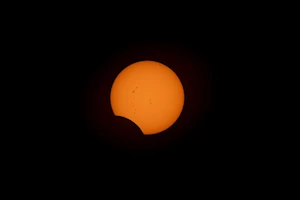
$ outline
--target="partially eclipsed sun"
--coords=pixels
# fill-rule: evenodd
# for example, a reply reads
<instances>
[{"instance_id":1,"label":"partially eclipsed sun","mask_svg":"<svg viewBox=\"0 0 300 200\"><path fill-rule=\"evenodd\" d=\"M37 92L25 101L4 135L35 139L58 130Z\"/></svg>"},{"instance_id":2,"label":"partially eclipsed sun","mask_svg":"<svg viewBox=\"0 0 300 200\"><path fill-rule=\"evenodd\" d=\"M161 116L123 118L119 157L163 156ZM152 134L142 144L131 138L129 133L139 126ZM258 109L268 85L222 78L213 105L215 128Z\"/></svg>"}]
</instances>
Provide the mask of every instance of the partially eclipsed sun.
<instances>
[{"instance_id":1,"label":"partially eclipsed sun","mask_svg":"<svg viewBox=\"0 0 300 200\"><path fill-rule=\"evenodd\" d=\"M181 82L177 75L168 67L158 62L152 61L140 61L130 65L120 72L120 73L116 78L112 86L110 99L113 112L115 116L122 116L132 121L138 126L145 135L149 135L159 133L167 129L174 124L179 117L183 109L184 101L184 90Z\"/></svg>"}]
</instances>

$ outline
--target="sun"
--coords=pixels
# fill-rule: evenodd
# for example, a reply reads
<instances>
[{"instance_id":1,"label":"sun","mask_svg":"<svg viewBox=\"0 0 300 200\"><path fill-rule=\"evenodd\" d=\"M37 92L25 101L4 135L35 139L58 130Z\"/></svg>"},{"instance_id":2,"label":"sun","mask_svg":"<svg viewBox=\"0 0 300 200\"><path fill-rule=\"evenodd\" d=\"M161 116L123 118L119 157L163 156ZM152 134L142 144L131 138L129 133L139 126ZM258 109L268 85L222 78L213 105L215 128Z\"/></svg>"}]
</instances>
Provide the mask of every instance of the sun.
<instances>
[{"instance_id":1,"label":"sun","mask_svg":"<svg viewBox=\"0 0 300 200\"><path fill-rule=\"evenodd\" d=\"M158 62L145 60L147 61L139 61L128 66L120 72L114 81L111 90L110 99L112 110L115 116L122 116L134 122L141 130L146 135L157 134L171 127L178 119L183 109L184 103L184 88L179 78L174 71L167 66Z\"/></svg>"}]
</instances>

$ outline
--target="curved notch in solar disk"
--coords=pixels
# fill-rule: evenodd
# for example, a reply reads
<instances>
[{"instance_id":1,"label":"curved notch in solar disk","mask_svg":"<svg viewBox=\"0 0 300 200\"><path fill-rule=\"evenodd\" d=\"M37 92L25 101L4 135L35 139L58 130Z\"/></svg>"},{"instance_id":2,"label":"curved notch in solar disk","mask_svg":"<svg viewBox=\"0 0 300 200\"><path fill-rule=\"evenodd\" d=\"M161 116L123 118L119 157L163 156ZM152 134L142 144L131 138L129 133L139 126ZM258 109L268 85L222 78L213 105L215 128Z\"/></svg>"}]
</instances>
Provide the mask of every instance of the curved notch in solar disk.
<instances>
[{"instance_id":1,"label":"curved notch in solar disk","mask_svg":"<svg viewBox=\"0 0 300 200\"><path fill-rule=\"evenodd\" d=\"M112 86L110 97L112 109L115 116L122 116L134 122L141 130L145 135L149 135L159 133L167 129L175 123L181 114L184 104L184 90L181 82L178 76L167 66L158 62L152 61L140 61L130 65L120 72L120 73L116 78Z\"/></svg>"}]
</instances>

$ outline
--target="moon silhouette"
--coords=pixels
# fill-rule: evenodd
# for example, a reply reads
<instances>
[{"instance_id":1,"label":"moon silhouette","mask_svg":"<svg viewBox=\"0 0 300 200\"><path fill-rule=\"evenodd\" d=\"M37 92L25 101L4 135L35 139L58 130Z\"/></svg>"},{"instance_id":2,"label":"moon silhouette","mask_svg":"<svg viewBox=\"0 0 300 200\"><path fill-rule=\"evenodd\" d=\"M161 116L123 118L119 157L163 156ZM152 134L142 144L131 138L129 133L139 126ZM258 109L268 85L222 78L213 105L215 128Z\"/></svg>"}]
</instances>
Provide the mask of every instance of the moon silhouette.
<instances>
[{"instance_id":1,"label":"moon silhouette","mask_svg":"<svg viewBox=\"0 0 300 200\"><path fill-rule=\"evenodd\" d=\"M130 120L124 117L120 116L116 116L113 120L112 125L109 132L114 133L109 135L109 141L110 139L112 145L122 150L142 150L142 148L144 148L144 136L139 127L134 123Z\"/></svg>"},{"instance_id":2,"label":"moon silhouette","mask_svg":"<svg viewBox=\"0 0 300 200\"><path fill-rule=\"evenodd\" d=\"M135 123L145 135L150 135L159 133L167 129L174 124L179 117L183 109L184 103L184 91L182 83L176 73L164 64L154 61L140 61L132 64L122 70L116 78L112 86L110 95L111 105L114 115L123 117L128 119Z\"/></svg>"}]
</instances>

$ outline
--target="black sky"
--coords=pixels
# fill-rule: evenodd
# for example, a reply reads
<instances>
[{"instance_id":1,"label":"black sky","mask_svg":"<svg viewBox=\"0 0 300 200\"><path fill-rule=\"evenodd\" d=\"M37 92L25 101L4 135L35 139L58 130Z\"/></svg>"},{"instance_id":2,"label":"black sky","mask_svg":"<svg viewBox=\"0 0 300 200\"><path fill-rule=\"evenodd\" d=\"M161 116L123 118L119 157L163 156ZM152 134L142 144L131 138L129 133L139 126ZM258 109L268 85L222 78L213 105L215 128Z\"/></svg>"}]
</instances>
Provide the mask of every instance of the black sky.
<instances>
[{"instance_id":1,"label":"black sky","mask_svg":"<svg viewBox=\"0 0 300 200\"><path fill-rule=\"evenodd\" d=\"M42 62L47 64L46 76L50 78L49 87L55 95L49 95L51 102L49 108L50 127L45 127L47 134L53 143L54 149L49 149L49 153L66 162L92 163L96 166L112 160L129 163L130 158L146 159L150 158L159 162L166 162L166 158L170 158L174 161L187 160L194 162L200 161L214 163L208 166L229 162L244 162L243 158L249 156L255 149L250 148L252 142L256 140L256 134L251 134L251 118L247 113L251 108L251 101L246 92L252 83L245 83L251 73L251 56L256 57L250 47L253 41L239 23L233 24L210 17L206 19L195 17L187 23L172 21L149 20L133 22L129 19L121 19L110 23L102 17L98 20L63 20L47 29L43 30L40 45L47 48L46 52L41 54L48 59ZM110 125L102 126L88 123L87 119L93 118L91 114L86 114L88 109L94 110L94 116L97 109L91 101L96 100L92 94L93 87L100 87L101 91L96 98L103 98L101 105L108 99L113 78L127 65L146 58L160 59L164 62L173 63L179 77L183 79L188 98L192 103L186 100L187 112L179 119L180 123L174 125L168 136L155 136L151 141L147 150L136 149L129 152L122 145L122 132L129 132L138 135L132 137L140 139L136 127L126 119L113 118L110 106L105 106L103 112L107 114L107 119L102 115L101 121ZM183 68L183 64L190 55L194 59L190 64L193 68ZM174 140L169 139L172 132L177 133L180 129ZM205 101L200 109L196 99ZM90 83L95 77L101 86ZM115 133L115 137L99 137L99 135L109 135ZM186 55L182 59L179 52ZM174 57L175 61L170 58L175 55L179 56Z\"/></svg>"}]
</instances>

